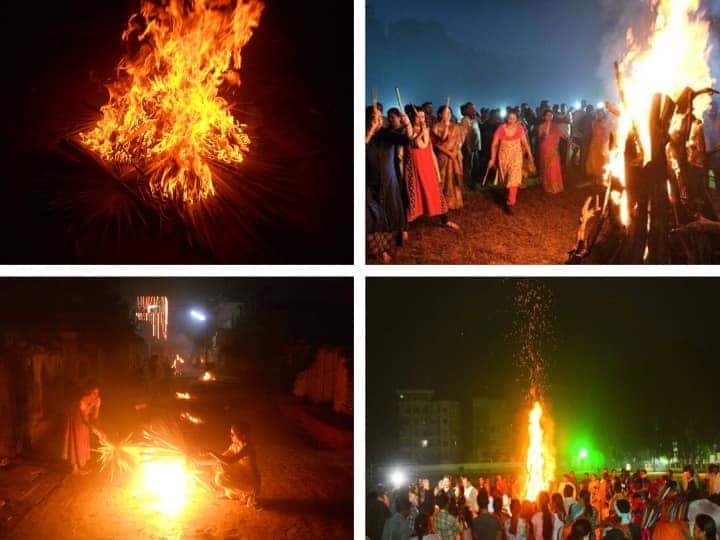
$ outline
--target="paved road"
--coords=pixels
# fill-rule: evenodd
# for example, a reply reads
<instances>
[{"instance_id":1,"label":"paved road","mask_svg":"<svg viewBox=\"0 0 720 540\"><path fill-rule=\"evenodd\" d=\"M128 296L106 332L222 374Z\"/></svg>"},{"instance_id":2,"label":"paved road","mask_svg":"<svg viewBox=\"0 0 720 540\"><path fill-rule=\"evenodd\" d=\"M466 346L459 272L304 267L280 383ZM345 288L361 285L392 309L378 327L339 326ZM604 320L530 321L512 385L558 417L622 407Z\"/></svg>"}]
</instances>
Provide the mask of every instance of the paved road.
<instances>
[{"instance_id":1,"label":"paved road","mask_svg":"<svg viewBox=\"0 0 720 540\"><path fill-rule=\"evenodd\" d=\"M206 422L199 426L182 423L186 442L193 449L211 448L222 451L226 446L230 419L239 418L250 422L254 433L263 485L259 510L248 508L235 501L219 500L211 493L198 490L179 517L169 518L150 508L142 507L117 478L112 484L106 473L97 472L81 477L67 476L47 498L30 510L12 532L10 538L19 539L46 538L60 539L95 538L178 538L329 539L352 538L352 485L353 465L351 452L320 449L280 414L276 405L276 396L261 385L219 381L206 384L186 381L158 390L154 399L148 400L148 407L135 410L136 399L113 397L112 388L105 389L103 427L111 433L115 426L120 435L148 418L175 418L186 409ZM172 399L175 390L188 390L195 399L188 402Z\"/></svg>"}]
</instances>

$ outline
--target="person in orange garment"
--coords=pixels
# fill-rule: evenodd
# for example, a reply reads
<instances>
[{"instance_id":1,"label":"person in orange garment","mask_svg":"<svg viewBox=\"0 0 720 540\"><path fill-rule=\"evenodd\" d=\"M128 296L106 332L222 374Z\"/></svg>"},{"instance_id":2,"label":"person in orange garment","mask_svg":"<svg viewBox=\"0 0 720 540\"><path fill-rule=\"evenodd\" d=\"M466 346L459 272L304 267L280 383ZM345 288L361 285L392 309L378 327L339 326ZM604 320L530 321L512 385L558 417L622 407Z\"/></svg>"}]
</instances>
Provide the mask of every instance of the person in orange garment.
<instances>
[{"instance_id":1,"label":"person in orange garment","mask_svg":"<svg viewBox=\"0 0 720 540\"><path fill-rule=\"evenodd\" d=\"M85 385L81 396L74 404L68 413L66 423L64 438L63 458L71 463L73 474L84 474L88 471L85 468L90 458L91 447L90 440L91 425L98 420L101 403L99 384L95 381L90 381Z\"/></svg>"}]
</instances>

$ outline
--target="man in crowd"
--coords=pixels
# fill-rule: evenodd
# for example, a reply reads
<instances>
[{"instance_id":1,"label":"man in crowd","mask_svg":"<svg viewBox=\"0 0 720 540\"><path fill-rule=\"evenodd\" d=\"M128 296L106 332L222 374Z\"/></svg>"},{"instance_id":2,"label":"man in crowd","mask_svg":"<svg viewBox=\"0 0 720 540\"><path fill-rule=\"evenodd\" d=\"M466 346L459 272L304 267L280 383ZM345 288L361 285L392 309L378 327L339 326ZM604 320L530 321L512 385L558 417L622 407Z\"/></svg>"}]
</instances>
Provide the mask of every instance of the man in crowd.
<instances>
[{"instance_id":1,"label":"man in crowd","mask_svg":"<svg viewBox=\"0 0 720 540\"><path fill-rule=\"evenodd\" d=\"M498 519L488 511L489 501L489 496L487 491L483 488L478 491L477 501L479 510L477 517L476 516L472 523L473 538L476 540L500 540L502 537L502 532Z\"/></svg>"},{"instance_id":2,"label":"man in crowd","mask_svg":"<svg viewBox=\"0 0 720 540\"><path fill-rule=\"evenodd\" d=\"M440 491L437 497L437 504L440 510L434 517L434 524L435 530L439 537L443 539L455 539L460 532L460 528L457 519L447 511L449 502L449 498L444 491Z\"/></svg>"},{"instance_id":3,"label":"man in crowd","mask_svg":"<svg viewBox=\"0 0 720 540\"><path fill-rule=\"evenodd\" d=\"M381 485L377 489L369 493L366 502L366 536L371 540L381 540L385 523L391 516L391 513L388 507L388 499Z\"/></svg>"},{"instance_id":4,"label":"man in crowd","mask_svg":"<svg viewBox=\"0 0 720 540\"><path fill-rule=\"evenodd\" d=\"M395 503L395 512L385 523L382 532L381 540L408 540L413 533L408 523L407 519L410 514L411 508L411 504L409 498L405 496L399 496Z\"/></svg>"}]
</instances>

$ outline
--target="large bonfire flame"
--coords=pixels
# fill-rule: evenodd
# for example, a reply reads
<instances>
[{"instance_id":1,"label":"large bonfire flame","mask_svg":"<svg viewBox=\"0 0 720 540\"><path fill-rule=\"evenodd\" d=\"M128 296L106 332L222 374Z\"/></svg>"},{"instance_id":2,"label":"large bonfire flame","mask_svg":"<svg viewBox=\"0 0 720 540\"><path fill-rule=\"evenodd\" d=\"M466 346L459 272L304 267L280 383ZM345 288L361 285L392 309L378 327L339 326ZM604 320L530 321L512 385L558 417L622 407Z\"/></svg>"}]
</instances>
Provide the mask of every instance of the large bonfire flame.
<instances>
[{"instance_id":1,"label":"large bonfire flame","mask_svg":"<svg viewBox=\"0 0 720 540\"><path fill-rule=\"evenodd\" d=\"M524 493L524 500L535 501L541 491L547 490L554 477L554 460L551 456L545 438L546 434L543 428L543 409L539 401L535 401L533 406L529 413L529 422L528 426L529 440L526 463L526 475Z\"/></svg>"},{"instance_id":2,"label":"large bonfire flame","mask_svg":"<svg viewBox=\"0 0 720 540\"><path fill-rule=\"evenodd\" d=\"M214 194L212 163L239 164L248 150L250 140L230 111L230 104L219 95L222 85L240 85L241 48L247 43L258 24L264 5L258 0L178 0L160 1L142 0L140 12L132 16L122 37L134 51L119 62L115 79L108 87L110 100L101 110L103 116L92 130L80 134L80 140L90 149L115 166L121 177L140 172L148 181L152 193L161 197L191 203L202 200Z\"/></svg>"},{"instance_id":3,"label":"large bonfire flame","mask_svg":"<svg viewBox=\"0 0 720 540\"><path fill-rule=\"evenodd\" d=\"M617 66L620 99L618 128L616 140L620 143L611 149L605 176L607 184L614 178L618 180L623 189L612 193L614 202L620 204L620 216L623 224L628 225L632 211L626 191L624 143L634 129L642 151L644 165L651 160L651 139L649 119L654 94L664 94L676 101L686 88L700 90L710 87L713 81L709 64L709 21L703 20L700 11L700 0L651 0L656 16L647 44L643 46L636 44L630 28L627 35L628 51ZM702 118L703 112L709 107L711 99L708 94L697 96L693 103L693 112L696 118Z\"/></svg>"}]
</instances>

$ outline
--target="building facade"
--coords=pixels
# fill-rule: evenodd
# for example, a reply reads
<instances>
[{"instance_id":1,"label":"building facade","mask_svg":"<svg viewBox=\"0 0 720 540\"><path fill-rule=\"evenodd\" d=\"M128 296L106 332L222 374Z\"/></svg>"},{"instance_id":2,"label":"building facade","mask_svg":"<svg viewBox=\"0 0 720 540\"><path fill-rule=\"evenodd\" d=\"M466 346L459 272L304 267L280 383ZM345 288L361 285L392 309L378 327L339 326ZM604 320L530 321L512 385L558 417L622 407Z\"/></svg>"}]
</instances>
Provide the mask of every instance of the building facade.
<instances>
[{"instance_id":1,"label":"building facade","mask_svg":"<svg viewBox=\"0 0 720 540\"><path fill-rule=\"evenodd\" d=\"M399 431L398 436L399 452L402 457L419 463L440 462L456 462L459 456L460 414L460 403L452 400L436 400L434 390L416 389L402 389L397 391L398 403L398 417Z\"/></svg>"}]
</instances>

